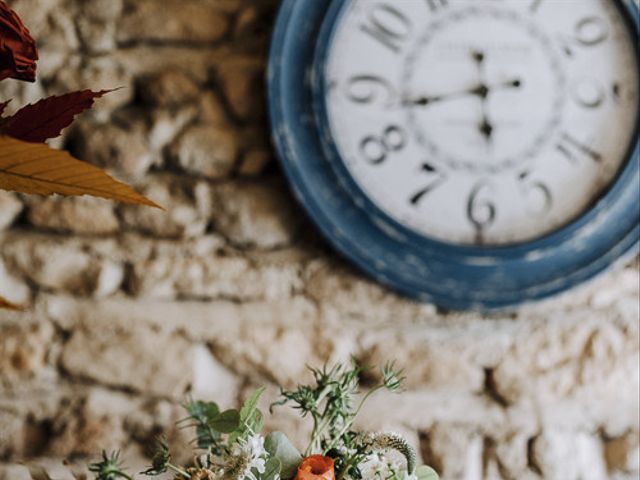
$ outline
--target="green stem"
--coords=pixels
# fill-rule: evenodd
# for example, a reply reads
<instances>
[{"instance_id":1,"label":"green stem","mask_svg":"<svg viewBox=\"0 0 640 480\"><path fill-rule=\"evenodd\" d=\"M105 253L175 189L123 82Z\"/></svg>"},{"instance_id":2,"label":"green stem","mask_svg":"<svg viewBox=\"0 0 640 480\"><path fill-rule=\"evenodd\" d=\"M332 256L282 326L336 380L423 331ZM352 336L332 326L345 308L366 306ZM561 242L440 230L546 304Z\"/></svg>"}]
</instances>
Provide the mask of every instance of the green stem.
<instances>
[{"instance_id":1,"label":"green stem","mask_svg":"<svg viewBox=\"0 0 640 480\"><path fill-rule=\"evenodd\" d=\"M168 463L167 466L170 470L172 470L177 473L181 475L186 479L188 480L191 479L191 475L189 474L185 471L180 468Z\"/></svg>"},{"instance_id":2,"label":"green stem","mask_svg":"<svg viewBox=\"0 0 640 480\"><path fill-rule=\"evenodd\" d=\"M305 451L305 456L309 456L317 448L319 451L320 441L322 436L327 427L331 424L331 419L320 417L320 421L314 420L314 427L312 432L310 444Z\"/></svg>"},{"instance_id":3,"label":"green stem","mask_svg":"<svg viewBox=\"0 0 640 480\"><path fill-rule=\"evenodd\" d=\"M310 442L305 450L304 456L306 457L309 456L310 452L313 448L318 429L318 418L316 414L312 414L313 418L313 427Z\"/></svg>"},{"instance_id":4,"label":"green stem","mask_svg":"<svg viewBox=\"0 0 640 480\"><path fill-rule=\"evenodd\" d=\"M350 458L352 459L344 466L336 480L343 480L345 475L346 475L350 468L354 465L355 461L355 457Z\"/></svg>"},{"instance_id":5,"label":"green stem","mask_svg":"<svg viewBox=\"0 0 640 480\"><path fill-rule=\"evenodd\" d=\"M363 398L359 404L356 410L349 421L345 423L339 434L334 437L329 445L323 453L325 455L333 448L337 445L336 444L342 437L351 427L355 419L359 413L366 402L374 393L383 388L383 386L378 386L367 393Z\"/></svg>"},{"instance_id":6,"label":"green stem","mask_svg":"<svg viewBox=\"0 0 640 480\"><path fill-rule=\"evenodd\" d=\"M326 420L325 418L327 407L326 405L323 414L318 417L317 413L312 413L313 417L314 424L311 437L311 440L305 451L305 456L309 456L315 447L318 442L318 440L326 427L326 421L324 423L317 421L320 419ZM316 400L314 405L316 409L319 405L324 399L332 390L331 386L327 385L323 389L319 394Z\"/></svg>"}]
</instances>

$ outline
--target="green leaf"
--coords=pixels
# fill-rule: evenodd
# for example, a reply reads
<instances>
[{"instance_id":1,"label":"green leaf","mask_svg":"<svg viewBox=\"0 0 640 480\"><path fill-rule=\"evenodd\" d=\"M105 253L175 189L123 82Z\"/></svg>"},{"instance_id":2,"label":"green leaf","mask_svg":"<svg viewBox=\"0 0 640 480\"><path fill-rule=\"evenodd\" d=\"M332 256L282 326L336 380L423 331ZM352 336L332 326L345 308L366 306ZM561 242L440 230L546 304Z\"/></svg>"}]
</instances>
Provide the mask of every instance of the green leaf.
<instances>
[{"instance_id":1,"label":"green leaf","mask_svg":"<svg viewBox=\"0 0 640 480\"><path fill-rule=\"evenodd\" d=\"M218 417L220 411L218 406L215 402L195 401L190 401L183 406L187 411L190 417L196 422L207 423Z\"/></svg>"},{"instance_id":2,"label":"green leaf","mask_svg":"<svg viewBox=\"0 0 640 480\"><path fill-rule=\"evenodd\" d=\"M214 419L210 423L211 427L219 432L224 433L232 433L239 427L240 423L240 415L238 411L234 409L230 409L225 411L221 413Z\"/></svg>"},{"instance_id":3,"label":"green leaf","mask_svg":"<svg viewBox=\"0 0 640 480\"><path fill-rule=\"evenodd\" d=\"M239 427L235 431L230 434L228 438L228 442L230 445L234 444L237 440L241 438L246 439L250 433L259 433L262 429L264 421L264 416L260 410L256 409L253 413L252 417L245 421L240 423Z\"/></svg>"},{"instance_id":4,"label":"green leaf","mask_svg":"<svg viewBox=\"0 0 640 480\"><path fill-rule=\"evenodd\" d=\"M265 471L260 477L261 480L273 480L279 476L281 469L281 463L279 459L274 457L272 457L267 460L265 467Z\"/></svg>"},{"instance_id":5,"label":"green leaf","mask_svg":"<svg viewBox=\"0 0 640 480\"><path fill-rule=\"evenodd\" d=\"M243 406L240 411L240 419L243 424L252 417L257 408L257 404L261 396L266 388L262 387L253 392L250 396L245 402Z\"/></svg>"},{"instance_id":6,"label":"green leaf","mask_svg":"<svg viewBox=\"0 0 640 480\"><path fill-rule=\"evenodd\" d=\"M270 455L278 459L281 464L281 479L286 480L294 478L297 472L298 467L302 460L302 456L298 451L291 443L284 433L280 432L273 432L266 437L265 442L265 448Z\"/></svg>"},{"instance_id":7,"label":"green leaf","mask_svg":"<svg viewBox=\"0 0 640 480\"><path fill-rule=\"evenodd\" d=\"M220 438L220 433L209 427L205 425L198 425L196 428L196 439L198 448L202 449L206 449L211 446L215 444Z\"/></svg>"},{"instance_id":8,"label":"green leaf","mask_svg":"<svg viewBox=\"0 0 640 480\"><path fill-rule=\"evenodd\" d=\"M259 388L253 392L245 402L239 413L240 417L240 423L238 428L229 435L229 444L235 443L238 439L246 437L249 432L258 433L262 430L263 422L263 414L257 407L258 402L265 389L263 388Z\"/></svg>"},{"instance_id":9,"label":"green leaf","mask_svg":"<svg viewBox=\"0 0 640 480\"><path fill-rule=\"evenodd\" d=\"M264 422L264 416L260 410L256 409L253 413L251 418L246 421L246 425L250 428L253 433L259 433L262 429Z\"/></svg>"},{"instance_id":10,"label":"green leaf","mask_svg":"<svg viewBox=\"0 0 640 480\"><path fill-rule=\"evenodd\" d=\"M183 405L189 415L190 419L196 428L197 444L198 448L206 448L213 444L219 439L220 435L210 424L220 415L219 408L215 402L196 401L189 401Z\"/></svg>"},{"instance_id":11,"label":"green leaf","mask_svg":"<svg viewBox=\"0 0 640 480\"><path fill-rule=\"evenodd\" d=\"M233 445L243 434L243 429L239 428L230 434L227 440L229 445Z\"/></svg>"},{"instance_id":12,"label":"green leaf","mask_svg":"<svg viewBox=\"0 0 640 480\"><path fill-rule=\"evenodd\" d=\"M418 479L419 480L439 480L439 477L436 471L430 467L424 465L417 468L415 473Z\"/></svg>"}]
</instances>

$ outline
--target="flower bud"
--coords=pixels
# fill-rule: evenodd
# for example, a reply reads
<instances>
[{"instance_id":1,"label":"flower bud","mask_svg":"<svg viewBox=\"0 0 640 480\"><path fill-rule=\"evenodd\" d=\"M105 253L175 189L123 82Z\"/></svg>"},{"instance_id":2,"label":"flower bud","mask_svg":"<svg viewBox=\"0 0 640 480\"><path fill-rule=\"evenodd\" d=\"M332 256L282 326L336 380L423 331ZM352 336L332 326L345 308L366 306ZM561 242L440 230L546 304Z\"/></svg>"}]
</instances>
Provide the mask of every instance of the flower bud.
<instances>
[{"instance_id":1,"label":"flower bud","mask_svg":"<svg viewBox=\"0 0 640 480\"><path fill-rule=\"evenodd\" d=\"M334 462L332 458L319 455L314 455L304 459L300 465L295 480L335 480L334 467Z\"/></svg>"}]
</instances>

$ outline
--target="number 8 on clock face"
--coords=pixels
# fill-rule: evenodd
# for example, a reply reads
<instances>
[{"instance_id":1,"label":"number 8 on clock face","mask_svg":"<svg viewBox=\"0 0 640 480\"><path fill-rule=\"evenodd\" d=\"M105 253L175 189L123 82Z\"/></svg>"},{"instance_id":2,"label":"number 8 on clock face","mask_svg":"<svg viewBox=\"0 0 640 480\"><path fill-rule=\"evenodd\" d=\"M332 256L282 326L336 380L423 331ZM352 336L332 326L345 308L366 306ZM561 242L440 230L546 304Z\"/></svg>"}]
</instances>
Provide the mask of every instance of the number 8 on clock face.
<instances>
[{"instance_id":1,"label":"number 8 on clock face","mask_svg":"<svg viewBox=\"0 0 640 480\"><path fill-rule=\"evenodd\" d=\"M270 67L270 100L275 142L293 187L313 218L338 249L380 280L410 294L453 307L497 308L553 294L589 277L636 247L638 234L638 157L637 142L640 80L638 60L638 8L629 0L336 0L325 2L284 0L275 34ZM565 260L548 268L558 254ZM606 251L611 258L600 264Z\"/></svg>"}]
</instances>

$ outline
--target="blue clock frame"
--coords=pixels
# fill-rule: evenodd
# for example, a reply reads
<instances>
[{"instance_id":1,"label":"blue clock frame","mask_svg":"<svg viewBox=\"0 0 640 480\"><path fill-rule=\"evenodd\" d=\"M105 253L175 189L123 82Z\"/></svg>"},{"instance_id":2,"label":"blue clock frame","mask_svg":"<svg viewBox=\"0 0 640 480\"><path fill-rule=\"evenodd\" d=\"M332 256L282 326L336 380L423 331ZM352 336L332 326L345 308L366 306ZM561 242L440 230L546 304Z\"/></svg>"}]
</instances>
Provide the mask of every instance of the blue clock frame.
<instances>
[{"instance_id":1,"label":"blue clock frame","mask_svg":"<svg viewBox=\"0 0 640 480\"><path fill-rule=\"evenodd\" d=\"M340 159L326 119L324 64L337 21L350 0L283 0L276 21L268 63L267 88L273 140L282 165L295 196L324 235L335 248L375 280L411 297L449 309L487 311L502 310L555 295L594 277L612 265L637 253L640 245L640 138L629 147L628 159L608 191L581 216L559 230L534 241L503 247L480 247L453 245L419 235L393 220L370 201L349 175ZM616 0L628 19L630 27L638 38L640 31L640 10L633 0Z\"/></svg>"}]
</instances>

